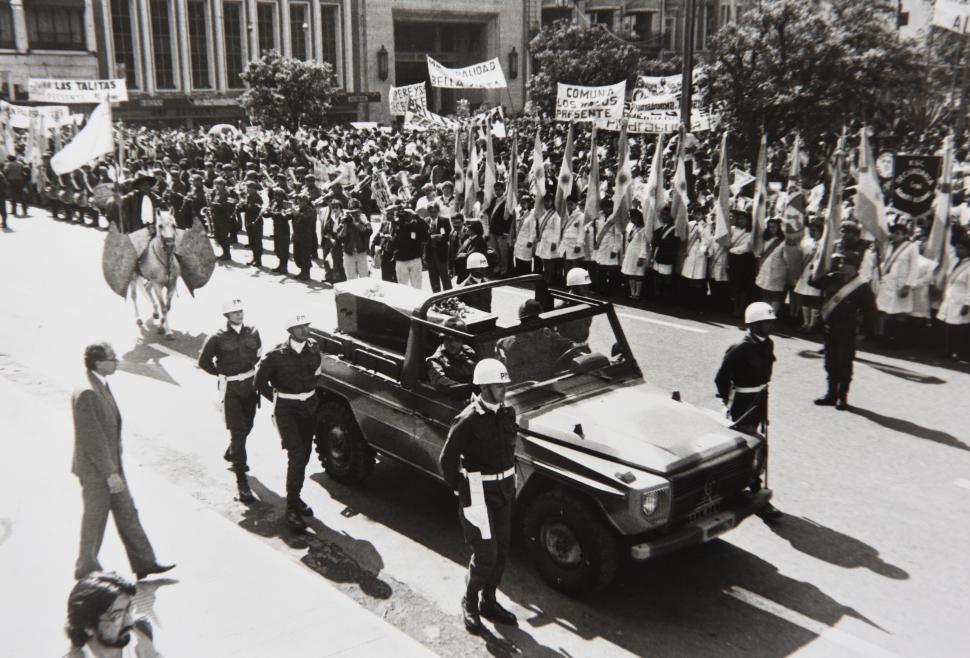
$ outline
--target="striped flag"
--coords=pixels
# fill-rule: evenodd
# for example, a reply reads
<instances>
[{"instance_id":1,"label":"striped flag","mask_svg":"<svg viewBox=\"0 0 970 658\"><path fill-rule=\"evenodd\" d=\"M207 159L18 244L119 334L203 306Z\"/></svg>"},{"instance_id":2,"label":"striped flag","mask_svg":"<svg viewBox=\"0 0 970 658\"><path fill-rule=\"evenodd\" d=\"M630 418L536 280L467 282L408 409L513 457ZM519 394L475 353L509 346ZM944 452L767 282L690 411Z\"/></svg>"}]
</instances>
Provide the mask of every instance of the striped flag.
<instances>
[{"instance_id":1,"label":"striped flag","mask_svg":"<svg viewBox=\"0 0 970 658\"><path fill-rule=\"evenodd\" d=\"M767 198L768 194L767 183L767 145L766 134L762 133L755 178L755 186L752 211L753 219L752 226L753 250L756 255L763 252L763 235L765 228L767 216Z\"/></svg>"},{"instance_id":2,"label":"striped flag","mask_svg":"<svg viewBox=\"0 0 970 658\"><path fill-rule=\"evenodd\" d=\"M517 141L517 131L513 137L512 141L507 180L505 200L504 215L506 219L512 218L518 206L518 164Z\"/></svg>"},{"instance_id":3,"label":"striped flag","mask_svg":"<svg viewBox=\"0 0 970 658\"><path fill-rule=\"evenodd\" d=\"M594 123L591 133L590 159L588 179L584 209L586 221L591 224L600 216L600 180L598 160L598 153L596 143L596 127Z\"/></svg>"},{"instance_id":4,"label":"striped flag","mask_svg":"<svg viewBox=\"0 0 970 658\"><path fill-rule=\"evenodd\" d=\"M663 145L663 134L658 134L650 170L644 190L644 194L641 203L644 219L644 232L647 241L652 243L654 232L659 223L659 214L667 203L666 193L663 184L663 165L662 161Z\"/></svg>"},{"instance_id":5,"label":"striped flag","mask_svg":"<svg viewBox=\"0 0 970 658\"><path fill-rule=\"evenodd\" d=\"M480 190L478 172L478 166L477 147L473 128L468 135L468 151L469 153L465 176L464 214L466 220L471 218L474 213L474 206L477 200L477 194Z\"/></svg>"},{"instance_id":6,"label":"striped flag","mask_svg":"<svg viewBox=\"0 0 970 658\"><path fill-rule=\"evenodd\" d=\"M497 175L493 142L493 133L491 127L491 121L487 119L486 140L486 155L484 171L484 207L489 209L495 198L495 191L494 191Z\"/></svg>"},{"instance_id":7,"label":"striped flag","mask_svg":"<svg viewBox=\"0 0 970 658\"><path fill-rule=\"evenodd\" d=\"M951 190L951 183L953 164L953 134L945 138L942 151L942 168L933 209L934 213L932 226L923 255L927 258L937 263L936 272L945 276L948 266L948 237L950 233L950 212L952 203Z\"/></svg>"},{"instance_id":8,"label":"striped flag","mask_svg":"<svg viewBox=\"0 0 970 658\"><path fill-rule=\"evenodd\" d=\"M540 132L537 126L535 137L532 164L529 175L530 181L530 186L535 196L536 207L540 200L546 195L546 183L543 151Z\"/></svg>"},{"instance_id":9,"label":"striped flag","mask_svg":"<svg viewBox=\"0 0 970 658\"><path fill-rule=\"evenodd\" d=\"M568 129L566 144L558 179L558 185L556 190L554 208L556 212L561 218L564 226L568 218L568 213L566 200L572 192L574 181L574 175L572 169L572 163L574 147L574 126L571 122Z\"/></svg>"},{"instance_id":10,"label":"striped flag","mask_svg":"<svg viewBox=\"0 0 970 658\"><path fill-rule=\"evenodd\" d=\"M802 187L801 167L802 163L801 141L800 136L796 134L792 150L788 179L787 193L783 216L785 228L785 233L799 233L805 228L805 199Z\"/></svg>"},{"instance_id":11,"label":"striped flag","mask_svg":"<svg viewBox=\"0 0 970 658\"><path fill-rule=\"evenodd\" d=\"M454 151L455 155L454 176L454 192L456 199L461 199L464 191L464 180L465 176L464 169L464 156L462 151L461 138L461 131L456 129L455 136L455 142Z\"/></svg>"},{"instance_id":12,"label":"striped flag","mask_svg":"<svg viewBox=\"0 0 970 658\"><path fill-rule=\"evenodd\" d=\"M671 205L671 211L674 219L675 235L683 241L687 239L689 227L688 222L688 206L689 202L686 172L686 165L683 152L683 139L681 139L678 147L676 167L674 172Z\"/></svg>"},{"instance_id":13,"label":"striped flag","mask_svg":"<svg viewBox=\"0 0 970 658\"><path fill-rule=\"evenodd\" d=\"M836 148L836 158L831 174L830 190L824 226L820 240L821 245L815 256L812 267L811 279L818 279L829 271L836 240L839 235L842 221L843 186L843 173L845 157L844 150L844 135L840 139Z\"/></svg>"},{"instance_id":14,"label":"striped flag","mask_svg":"<svg viewBox=\"0 0 970 658\"><path fill-rule=\"evenodd\" d=\"M868 140L867 127L860 128L859 159L859 165L857 185L855 199L855 216L863 228L873 236L881 250L887 239L888 233L883 194L877 174L870 144Z\"/></svg>"},{"instance_id":15,"label":"striped flag","mask_svg":"<svg viewBox=\"0 0 970 658\"><path fill-rule=\"evenodd\" d=\"M615 177L613 205L614 209L612 221L620 230L625 230L628 222L631 202L632 166L629 156L629 145L627 125L624 121L619 134L617 172Z\"/></svg>"},{"instance_id":16,"label":"striped flag","mask_svg":"<svg viewBox=\"0 0 970 658\"><path fill-rule=\"evenodd\" d=\"M730 246L731 237L730 226L730 207L729 168L727 146L728 134L726 130L722 136L719 162L717 168L717 198L715 204L715 218L714 237L716 242L726 249Z\"/></svg>"}]
</instances>

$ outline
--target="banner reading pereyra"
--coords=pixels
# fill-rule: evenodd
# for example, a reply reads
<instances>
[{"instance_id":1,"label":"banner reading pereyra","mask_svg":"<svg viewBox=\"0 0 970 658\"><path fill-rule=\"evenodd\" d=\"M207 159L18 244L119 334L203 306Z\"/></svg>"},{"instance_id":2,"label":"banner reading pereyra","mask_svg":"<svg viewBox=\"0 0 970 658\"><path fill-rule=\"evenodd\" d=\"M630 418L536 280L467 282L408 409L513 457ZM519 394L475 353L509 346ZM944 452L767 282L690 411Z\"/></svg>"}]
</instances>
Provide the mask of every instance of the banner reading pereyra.
<instances>
[{"instance_id":1,"label":"banner reading pereyra","mask_svg":"<svg viewBox=\"0 0 970 658\"><path fill-rule=\"evenodd\" d=\"M427 96L425 83L421 82L415 84L398 87L391 86L388 97L390 114L399 116L405 114L414 105L420 108L427 108Z\"/></svg>"},{"instance_id":2,"label":"banner reading pereyra","mask_svg":"<svg viewBox=\"0 0 970 658\"><path fill-rule=\"evenodd\" d=\"M0 101L0 109L9 113L11 127L21 129L29 129L31 117L44 116L46 126L62 125L71 116L69 108L63 105L41 106L33 107L10 104L5 101Z\"/></svg>"},{"instance_id":3,"label":"banner reading pereyra","mask_svg":"<svg viewBox=\"0 0 970 658\"><path fill-rule=\"evenodd\" d=\"M555 120L560 121L590 121L614 119L619 120L623 116L626 85L625 81L612 85L593 87L558 83Z\"/></svg>"},{"instance_id":4,"label":"banner reading pereyra","mask_svg":"<svg viewBox=\"0 0 970 658\"><path fill-rule=\"evenodd\" d=\"M427 62L430 82L432 86L444 88L465 88L492 89L507 88L507 83L498 58L494 58L490 60L459 69L452 69L446 68L428 55Z\"/></svg>"},{"instance_id":5,"label":"banner reading pereyra","mask_svg":"<svg viewBox=\"0 0 970 658\"><path fill-rule=\"evenodd\" d=\"M30 100L35 101L63 103L96 103L105 101L116 102L123 102L128 100L127 88L125 79L86 80L42 78L28 78L28 96Z\"/></svg>"}]
</instances>

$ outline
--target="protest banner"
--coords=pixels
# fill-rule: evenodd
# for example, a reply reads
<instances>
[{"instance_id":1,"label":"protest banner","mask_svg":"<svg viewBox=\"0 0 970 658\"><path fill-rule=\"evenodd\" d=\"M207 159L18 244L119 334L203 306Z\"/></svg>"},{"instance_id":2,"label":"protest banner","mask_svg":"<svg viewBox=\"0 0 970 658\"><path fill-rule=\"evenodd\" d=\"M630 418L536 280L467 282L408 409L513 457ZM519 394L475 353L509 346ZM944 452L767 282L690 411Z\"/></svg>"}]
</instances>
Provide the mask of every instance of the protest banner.
<instances>
[{"instance_id":1,"label":"protest banner","mask_svg":"<svg viewBox=\"0 0 970 658\"><path fill-rule=\"evenodd\" d=\"M421 131L430 130L455 130L461 126L458 121L435 114L426 109L412 107L412 109L407 111L404 118L404 129Z\"/></svg>"},{"instance_id":2,"label":"protest banner","mask_svg":"<svg viewBox=\"0 0 970 658\"><path fill-rule=\"evenodd\" d=\"M970 0L936 0L932 21L932 25L938 26L961 34L967 34L970 30Z\"/></svg>"},{"instance_id":3,"label":"protest banner","mask_svg":"<svg viewBox=\"0 0 970 658\"><path fill-rule=\"evenodd\" d=\"M419 108L427 108L427 95L425 82L399 87L391 86L388 97L390 114L396 116L403 116L413 105Z\"/></svg>"},{"instance_id":4,"label":"protest banner","mask_svg":"<svg viewBox=\"0 0 970 658\"><path fill-rule=\"evenodd\" d=\"M618 120L623 117L626 80L613 85L594 87L558 83L555 120L560 121L575 121Z\"/></svg>"},{"instance_id":5,"label":"protest banner","mask_svg":"<svg viewBox=\"0 0 970 658\"><path fill-rule=\"evenodd\" d=\"M638 76L633 92L632 99L635 102L645 98L656 96L680 94L682 87L682 74L667 76Z\"/></svg>"},{"instance_id":6,"label":"protest banner","mask_svg":"<svg viewBox=\"0 0 970 658\"><path fill-rule=\"evenodd\" d=\"M892 204L896 209L914 216L920 215L929 211L932 207L941 165L941 158L937 156L917 156L896 154L894 161L894 173L892 181Z\"/></svg>"},{"instance_id":7,"label":"protest banner","mask_svg":"<svg viewBox=\"0 0 970 658\"><path fill-rule=\"evenodd\" d=\"M62 103L96 103L104 101L121 102L128 100L126 79L86 80L41 78L28 78L28 96L31 101Z\"/></svg>"},{"instance_id":8,"label":"protest banner","mask_svg":"<svg viewBox=\"0 0 970 658\"><path fill-rule=\"evenodd\" d=\"M626 103L624 117L627 121L628 134L665 134L678 132L681 122L680 110L664 110L647 112L637 111L631 103ZM713 129L718 123L718 117L704 110L694 109L691 115L691 132L703 132ZM595 120L598 129L618 132L621 127L621 121L617 119Z\"/></svg>"},{"instance_id":9,"label":"protest banner","mask_svg":"<svg viewBox=\"0 0 970 658\"><path fill-rule=\"evenodd\" d=\"M446 68L428 55L427 60L430 81L432 86L446 88L498 89L507 87L507 83L498 58L494 58L490 60L459 69L452 69Z\"/></svg>"},{"instance_id":10,"label":"protest banner","mask_svg":"<svg viewBox=\"0 0 970 658\"><path fill-rule=\"evenodd\" d=\"M385 174L383 171L375 174L371 180L371 191L373 199L382 212L391 202L391 191Z\"/></svg>"},{"instance_id":11,"label":"protest banner","mask_svg":"<svg viewBox=\"0 0 970 658\"><path fill-rule=\"evenodd\" d=\"M0 100L0 108L9 113L11 127L21 129L29 129L31 117L43 116L47 125L52 126L60 124L70 117L69 107L61 105L31 107L11 104Z\"/></svg>"}]
</instances>

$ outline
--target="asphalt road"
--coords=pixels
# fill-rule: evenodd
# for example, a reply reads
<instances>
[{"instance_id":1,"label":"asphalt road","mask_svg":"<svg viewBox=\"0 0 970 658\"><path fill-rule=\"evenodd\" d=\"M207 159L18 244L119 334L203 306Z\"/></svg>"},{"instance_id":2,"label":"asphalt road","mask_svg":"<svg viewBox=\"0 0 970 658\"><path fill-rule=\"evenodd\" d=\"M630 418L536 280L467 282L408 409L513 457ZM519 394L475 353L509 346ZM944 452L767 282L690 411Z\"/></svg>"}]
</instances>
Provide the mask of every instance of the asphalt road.
<instances>
[{"instance_id":1,"label":"asphalt road","mask_svg":"<svg viewBox=\"0 0 970 658\"><path fill-rule=\"evenodd\" d=\"M786 517L774 528L752 518L720 539L677 555L625 568L608 591L579 602L547 589L520 554L511 562L502 591L521 620L518 629L496 627L485 640L466 635L457 618L467 557L450 492L401 465L380 462L368 482L354 489L330 481L314 459L304 497L317 513L308 538L293 537L280 524L285 459L266 407L260 410L249 444L252 482L260 502L247 508L233 500L234 481L221 457L228 438L215 407L215 382L193 364L206 334L220 325L222 299L240 295L247 303L246 320L259 328L266 346L283 340L283 318L303 309L322 327L334 324L333 293L324 283L307 285L263 270L221 263L209 284L192 297L181 287L170 316L172 339L136 328L131 304L110 292L100 272L103 232L52 221L35 209L30 219L12 218L13 230L0 235L0 374L36 396L69 390L82 374L82 346L98 338L111 341L124 359L111 385L127 423L138 431L126 444L126 460L145 466L239 526L235 542L264 542L306 565L306 579L324 579L440 655L640 656L962 656L970 644L970 574L965 565L970 538L970 412L966 404L970 373L932 361L861 351L847 413L810 404L825 388L818 343L785 335L776 338L777 363L771 390L771 486ZM742 334L724 318L620 308L624 328L647 379L699 406L716 409L712 380L723 351ZM514 292L496 298L509 309L520 301ZM65 451L70 449L70 427L63 427ZM236 262L249 260L246 250L235 250ZM8 400L0 400L0 414L10 412ZM59 615L64 601L52 602ZM65 531L73 543L75 526Z\"/></svg>"}]
</instances>

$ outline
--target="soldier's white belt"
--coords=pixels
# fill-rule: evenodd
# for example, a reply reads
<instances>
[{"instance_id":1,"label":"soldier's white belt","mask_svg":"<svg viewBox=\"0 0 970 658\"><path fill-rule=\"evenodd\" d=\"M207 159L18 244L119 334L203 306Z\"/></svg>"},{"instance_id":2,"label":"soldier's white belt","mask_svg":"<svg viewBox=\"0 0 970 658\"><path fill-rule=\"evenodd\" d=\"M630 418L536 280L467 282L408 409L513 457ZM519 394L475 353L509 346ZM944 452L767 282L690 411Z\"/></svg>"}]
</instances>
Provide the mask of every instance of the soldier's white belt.
<instances>
[{"instance_id":1,"label":"soldier's white belt","mask_svg":"<svg viewBox=\"0 0 970 658\"><path fill-rule=\"evenodd\" d=\"M304 401L310 398L315 395L316 391L312 390L307 392L301 393L292 393L276 392L276 397L280 399L295 400Z\"/></svg>"},{"instance_id":2,"label":"soldier's white belt","mask_svg":"<svg viewBox=\"0 0 970 658\"><path fill-rule=\"evenodd\" d=\"M735 393L745 393L747 394L761 392L767 388L768 383L757 386L747 387L736 387L734 390Z\"/></svg>"},{"instance_id":3,"label":"soldier's white belt","mask_svg":"<svg viewBox=\"0 0 970 658\"><path fill-rule=\"evenodd\" d=\"M462 474L467 478L473 475L480 477L481 481L499 481L515 475L515 468L513 467L502 472L494 474L486 474L474 472L467 472L464 468L460 469Z\"/></svg>"},{"instance_id":4,"label":"soldier's white belt","mask_svg":"<svg viewBox=\"0 0 970 658\"><path fill-rule=\"evenodd\" d=\"M255 370L250 370L250 371L243 373L235 375L229 375L225 376L225 381L229 382L238 381L242 381L251 378L255 376Z\"/></svg>"}]
</instances>

